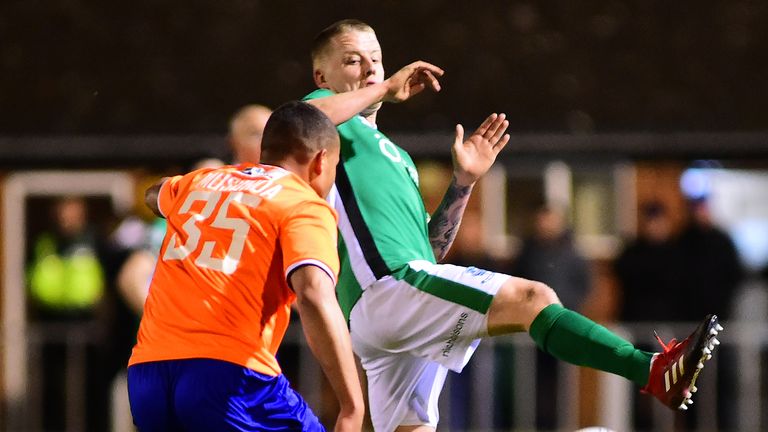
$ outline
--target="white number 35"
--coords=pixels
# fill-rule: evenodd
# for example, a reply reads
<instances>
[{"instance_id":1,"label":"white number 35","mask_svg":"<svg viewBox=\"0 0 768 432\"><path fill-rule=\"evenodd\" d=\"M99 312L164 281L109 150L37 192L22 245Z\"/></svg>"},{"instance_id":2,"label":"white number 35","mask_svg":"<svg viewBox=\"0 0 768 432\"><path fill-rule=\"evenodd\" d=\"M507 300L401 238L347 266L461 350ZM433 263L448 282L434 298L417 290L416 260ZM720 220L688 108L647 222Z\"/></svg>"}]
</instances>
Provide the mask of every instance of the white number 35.
<instances>
[{"instance_id":1,"label":"white number 35","mask_svg":"<svg viewBox=\"0 0 768 432\"><path fill-rule=\"evenodd\" d=\"M223 202L210 225L212 227L232 230L232 234L226 247L227 251L223 258L214 258L212 255L216 241L205 241L199 254L193 263L199 266L219 271L231 275L237 268L250 226L243 218L233 218L227 216L228 210L232 201L250 207L257 207L261 202L261 198L241 192L232 192L225 195L221 192L215 191L193 191L186 198L178 213L183 214L189 213L194 202L199 201L205 202L203 209L198 213L192 213L188 220L183 224L182 229L187 235L186 243L178 245L178 235L174 233L163 256L163 260L169 260L184 259L197 250L199 245L201 233L197 223L209 219L217 205L224 198Z\"/></svg>"}]
</instances>

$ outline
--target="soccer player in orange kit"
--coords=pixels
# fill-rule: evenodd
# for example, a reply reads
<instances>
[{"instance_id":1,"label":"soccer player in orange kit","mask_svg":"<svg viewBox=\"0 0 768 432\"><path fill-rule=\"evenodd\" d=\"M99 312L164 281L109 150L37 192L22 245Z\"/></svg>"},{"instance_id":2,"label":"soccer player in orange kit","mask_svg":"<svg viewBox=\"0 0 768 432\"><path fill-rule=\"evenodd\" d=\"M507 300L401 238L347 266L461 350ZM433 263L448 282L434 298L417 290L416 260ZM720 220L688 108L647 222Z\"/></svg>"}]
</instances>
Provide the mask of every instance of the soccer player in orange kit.
<instances>
[{"instance_id":1,"label":"soccer player in orange kit","mask_svg":"<svg viewBox=\"0 0 768 432\"><path fill-rule=\"evenodd\" d=\"M346 323L333 292L338 271L336 214L324 200L333 183L339 155L339 137L332 122L319 110L303 102L289 102L275 111L266 126L262 146L262 163L199 170L162 180L147 191L146 202L155 213L167 219L168 229L159 256L128 370L129 395L134 423L143 431L235 431L324 430L317 418L284 377L275 356L289 321L291 303L296 300L306 338L325 372L341 405L335 430L361 430L364 406Z\"/></svg>"}]
</instances>

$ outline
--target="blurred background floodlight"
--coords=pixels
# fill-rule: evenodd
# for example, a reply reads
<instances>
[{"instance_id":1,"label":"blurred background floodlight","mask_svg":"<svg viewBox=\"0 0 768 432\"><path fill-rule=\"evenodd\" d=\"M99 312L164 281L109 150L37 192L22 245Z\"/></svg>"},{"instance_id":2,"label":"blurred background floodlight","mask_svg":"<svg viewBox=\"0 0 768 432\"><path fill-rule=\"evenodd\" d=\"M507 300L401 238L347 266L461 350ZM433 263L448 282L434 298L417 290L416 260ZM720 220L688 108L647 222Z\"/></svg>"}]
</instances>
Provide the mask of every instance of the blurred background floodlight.
<instances>
[{"instance_id":1,"label":"blurred background floodlight","mask_svg":"<svg viewBox=\"0 0 768 432\"><path fill-rule=\"evenodd\" d=\"M680 181L680 187L683 194L686 198L693 200L699 200L708 198L711 193L711 183L712 171L723 167L719 162L710 160L699 160L692 163L690 168L686 169L681 176Z\"/></svg>"},{"instance_id":2,"label":"blurred background floodlight","mask_svg":"<svg viewBox=\"0 0 768 432\"><path fill-rule=\"evenodd\" d=\"M765 219L751 219L738 222L730 231L730 233L739 252L744 265L753 270L759 270L768 264L768 221Z\"/></svg>"}]
</instances>

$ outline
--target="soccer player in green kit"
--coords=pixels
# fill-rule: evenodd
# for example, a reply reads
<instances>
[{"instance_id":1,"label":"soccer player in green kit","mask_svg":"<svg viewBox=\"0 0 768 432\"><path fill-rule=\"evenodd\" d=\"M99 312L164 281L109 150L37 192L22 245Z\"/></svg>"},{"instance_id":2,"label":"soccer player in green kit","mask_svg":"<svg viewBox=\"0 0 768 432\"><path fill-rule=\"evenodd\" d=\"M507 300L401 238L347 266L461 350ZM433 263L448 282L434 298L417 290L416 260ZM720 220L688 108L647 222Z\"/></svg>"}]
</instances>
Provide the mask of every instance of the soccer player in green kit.
<instances>
[{"instance_id":1,"label":"soccer player in green kit","mask_svg":"<svg viewBox=\"0 0 768 432\"><path fill-rule=\"evenodd\" d=\"M353 347L367 374L371 419L376 431L434 431L438 421L437 401L448 369L460 372L483 337L527 331L540 348L565 361L617 374L635 382L670 408L686 409L690 402L698 373L718 342L715 337L721 329L716 316L709 315L684 342L664 344L661 353L644 352L593 321L562 306L553 290L542 283L470 267L439 264L452 244L474 184L489 169L510 138L505 132L509 124L504 114L492 114L465 140L462 125L457 125L453 147L453 178L442 202L431 218L426 211L419 191L417 172L411 157L376 128L377 114L383 102L402 102L426 89L439 92L442 69L422 61L412 63L385 80L380 46L373 28L358 20L343 20L328 27L315 38L312 53L314 80L318 89L304 98L325 112L337 126L341 141L341 157L334 190L329 198L339 214L341 272L336 293L350 326Z\"/></svg>"}]
</instances>

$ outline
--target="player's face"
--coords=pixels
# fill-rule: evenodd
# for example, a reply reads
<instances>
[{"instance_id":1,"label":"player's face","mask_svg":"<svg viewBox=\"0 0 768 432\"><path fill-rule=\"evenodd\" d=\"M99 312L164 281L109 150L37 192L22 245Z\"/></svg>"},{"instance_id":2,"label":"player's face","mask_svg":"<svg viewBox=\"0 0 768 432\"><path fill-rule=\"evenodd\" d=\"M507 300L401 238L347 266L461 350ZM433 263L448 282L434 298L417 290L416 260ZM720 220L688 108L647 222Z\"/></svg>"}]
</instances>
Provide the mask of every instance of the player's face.
<instances>
[{"instance_id":1,"label":"player's face","mask_svg":"<svg viewBox=\"0 0 768 432\"><path fill-rule=\"evenodd\" d=\"M318 83L321 88L327 88L337 93L352 91L375 84L380 83L384 80L384 72L381 47L374 32L353 30L335 36L330 43L325 56L319 67L320 79Z\"/></svg>"}]
</instances>

